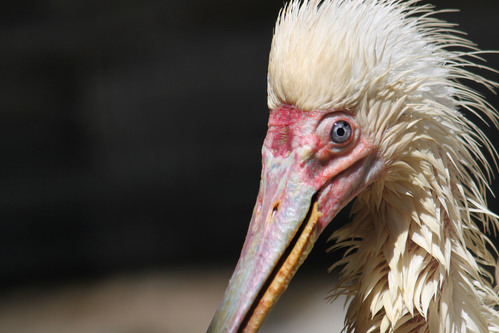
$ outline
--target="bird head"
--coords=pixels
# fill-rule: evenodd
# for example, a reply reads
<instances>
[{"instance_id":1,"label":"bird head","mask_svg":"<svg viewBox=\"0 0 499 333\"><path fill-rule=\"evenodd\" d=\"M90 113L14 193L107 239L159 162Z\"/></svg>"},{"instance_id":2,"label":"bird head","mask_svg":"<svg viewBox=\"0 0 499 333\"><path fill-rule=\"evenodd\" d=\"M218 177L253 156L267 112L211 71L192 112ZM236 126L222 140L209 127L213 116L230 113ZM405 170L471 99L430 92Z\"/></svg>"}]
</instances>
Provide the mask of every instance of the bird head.
<instances>
[{"instance_id":1,"label":"bird head","mask_svg":"<svg viewBox=\"0 0 499 333\"><path fill-rule=\"evenodd\" d=\"M277 21L270 53L268 73L268 104L270 110L267 133L262 149L262 172L259 192L241 255L222 302L210 326L209 332L256 331L312 248L317 238L340 210L359 194L367 192L373 206L377 205L384 190L411 182L407 175L414 171L408 160L425 160L419 152L455 144L461 140L477 141L476 137L459 134L470 124L456 111L459 106L472 107L483 104L482 98L455 81L464 78L486 83L484 79L469 73L461 65L466 64L462 54L446 49L449 44L472 49L471 43L452 34L452 26L432 17L430 6L414 6L417 1L375 0L291 1L281 12ZM450 160L473 159L469 149L456 147L451 153Z\"/></svg>"}]
</instances>

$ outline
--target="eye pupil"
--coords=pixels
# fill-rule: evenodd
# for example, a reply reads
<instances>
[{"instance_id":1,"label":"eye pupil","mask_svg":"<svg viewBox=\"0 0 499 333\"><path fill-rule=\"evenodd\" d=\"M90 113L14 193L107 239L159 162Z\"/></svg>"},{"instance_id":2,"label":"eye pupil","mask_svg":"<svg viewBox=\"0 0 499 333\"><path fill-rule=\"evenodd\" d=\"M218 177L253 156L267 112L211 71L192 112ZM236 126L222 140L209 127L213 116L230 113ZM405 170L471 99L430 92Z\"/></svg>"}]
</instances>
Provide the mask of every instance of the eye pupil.
<instances>
[{"instance_id":1,"label":"eye pupil","mask_svg":"<svg viewBox=\"0 0 499 333\"><path fill-rule=\"evenodd\" d=\"M351 125L346 121L342 120L334 123L333 127L332 127L330 136L332 141L335 143L340 143L338 144L344 143L349 140L352 134L352 130Z\"/></svg>"}]
</instances>

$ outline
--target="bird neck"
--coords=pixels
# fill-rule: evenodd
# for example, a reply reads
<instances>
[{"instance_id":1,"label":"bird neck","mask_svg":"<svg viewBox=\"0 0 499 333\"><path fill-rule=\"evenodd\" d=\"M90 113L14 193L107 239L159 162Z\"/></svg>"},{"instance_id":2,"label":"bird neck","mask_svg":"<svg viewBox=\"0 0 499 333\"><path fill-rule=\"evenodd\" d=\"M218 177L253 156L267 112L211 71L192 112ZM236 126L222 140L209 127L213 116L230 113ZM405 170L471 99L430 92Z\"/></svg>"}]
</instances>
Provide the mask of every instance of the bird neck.
<instances>
[{"instance_id":1,"label":"bird neck","mask_svg":"<svg viewBox=\"0 0 499 333\"><path fill-rule=\"evenodd\" d=\"M392 332L436 331L441 332L469 331L486 332L490 329L489 323L494 322L499 328L499 317L492 307L499 304L497 294L491 289L491 280L480 264L490 264L494 261L486 249L488 240L472 220L465 196L467 191L459 181L454 167L437 148L430 155L416 150L390 166L384 178L359 195L353 209L353 221L333 234L332 238L337 240L335 247L350 247L346 256L332 268L343 265L338 286L331 298L346 294L350 301L346 319L347 331L365 332L369 331ZM475 256L483 256L479 261Z\"/></svg>"}]
</instances>

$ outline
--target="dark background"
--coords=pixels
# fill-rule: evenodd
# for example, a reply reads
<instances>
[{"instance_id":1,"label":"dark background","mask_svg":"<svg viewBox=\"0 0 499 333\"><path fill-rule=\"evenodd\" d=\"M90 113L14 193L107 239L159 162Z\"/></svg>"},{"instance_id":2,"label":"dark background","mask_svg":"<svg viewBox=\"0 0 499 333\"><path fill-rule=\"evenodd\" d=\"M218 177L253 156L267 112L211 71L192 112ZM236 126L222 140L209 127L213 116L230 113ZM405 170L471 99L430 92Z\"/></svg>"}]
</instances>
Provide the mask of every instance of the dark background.
<instances>
[{"instance_id":1,"label":"dark background","mask_svg":"<svg viewBox=\"0 0 499 333\"><path fill-rule=\"evenodd\" d=\"M258 189L260 168L260 147L266 131L266 68L274 21L283 2L279 0L97 1L18 1L0 3L0 277L1 287L53 283L104 276L121 272L235 264L244 238ZM498 0L452 1L438 1L438 8L462 8L461 12L440 16L456 23L483 49L499 49L499 4ZM325 270L333 261L333 255L325 256L326 239L333 229L332 225L321 238L308 263ZM499 68L499 54L485 56L490 66ZM485 91L491 103L499 107L498 97ZM495 144L499 135L492 129L487 131ZM349 216L341 214L333 224L344 223ZM498 201L491 198L491 208L499 213ZM489 74L490 79L499 80L498 74ZM499 193L497 180L492 187Z\"/></svg>"}]
</instances>

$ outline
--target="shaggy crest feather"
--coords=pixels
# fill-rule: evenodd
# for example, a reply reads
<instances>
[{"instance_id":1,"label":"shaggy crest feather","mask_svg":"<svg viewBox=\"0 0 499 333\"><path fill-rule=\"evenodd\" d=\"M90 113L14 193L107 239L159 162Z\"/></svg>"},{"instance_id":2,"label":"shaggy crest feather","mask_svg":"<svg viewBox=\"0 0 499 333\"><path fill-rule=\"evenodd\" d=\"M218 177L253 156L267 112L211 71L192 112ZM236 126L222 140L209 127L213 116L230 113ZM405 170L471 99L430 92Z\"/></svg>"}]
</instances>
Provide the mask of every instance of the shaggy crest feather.
<instances>
[{"instance_id":1,"label":"shaggy crest feather","mask_svg":"<svg viewBox=\"0 0 499 333\"><path fill-rule=\"evenodd\" d=\"M277 22L269 60L268 101L270 110L287 103L303 110L321 109L346 111L354 114L363 131L377 147L387 167L383 177L358 196L353 208L353 221L331 236L338 243L332 248L349 247L346 256L332 268L342 266L340 282L331 299L341 294L349 295L349 305L345 323L348 332L499 332L498 295L492 288L493 278L484 267L497 265L489 249L495 247L483 232L497 229L499 217L487 209L486 196L491 169L480 147L485 147L495 159L495 150L484 134L458 110L466 110L498 126L498 115L483 97L460 82L470 80L492 89L497 84L470 72L467 68L486 67L474 64L481 52L469 41L460 37L453 25L434 18L433 7L413 1L385 0L307 0L290 2L282 11Z\"/></svg>"}]
</instances>

